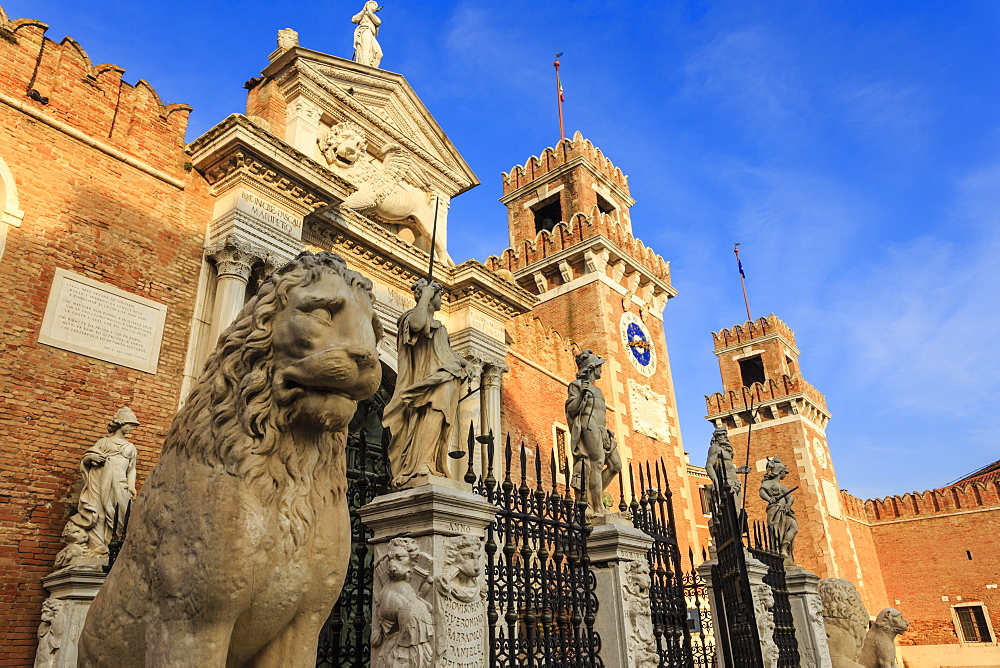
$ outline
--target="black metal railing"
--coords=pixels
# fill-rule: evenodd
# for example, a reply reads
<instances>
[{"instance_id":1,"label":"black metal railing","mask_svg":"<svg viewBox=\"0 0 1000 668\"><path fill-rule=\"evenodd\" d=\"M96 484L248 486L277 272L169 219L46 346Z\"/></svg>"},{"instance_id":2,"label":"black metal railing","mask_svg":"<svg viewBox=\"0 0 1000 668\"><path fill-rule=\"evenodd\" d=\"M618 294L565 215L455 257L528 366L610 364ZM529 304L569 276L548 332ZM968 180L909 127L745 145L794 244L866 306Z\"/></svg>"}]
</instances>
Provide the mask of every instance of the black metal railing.
<instances>
[{"instance_id":1,"label":"black metal railing","mask_svg":"<svg viewBox=\"0 0 1000 668\"><path fill-rule=\"evenodd\" d=\"M346 580L340 596L320 634L317 652L317 666L321 668L367 668L370 663L371 609L373 578L373 551L367 543L373 535L363 524L357 510L377 497L389 491L389 475L386 455L390 434L381 424L382 413L388 394L384 389L370 399L361 402L349 428L347 451L348 500L350 516L352 548Z\"/></svg>"},{"instance_id":2,"label":"black metal railing","mask_svg":"<svg viewBox=\"0 0 1000 668\"><path fill-rule=\"evenodd\" d=\"M712 517L711 530L717 561L712 568L712 578L716 616L718 623L716 630L716 645L723 658L723 665L739 668L763 668L763 662L746 562L744 544L746 521L745 511L738 509L733 491L730 487L724 461L715 470L719 483L711 495L711 509Z\"/></svg>"},{"instance_id":3,"label":"black metal railing","mask_svg":"<svg viewBox=\"0 0 1000 668\"><path fill-rule=\"evenodd\" d=\"M713 668L717 667L715 637L707 583L697 570L693 551L689 547L688 561L690 570L683 574L684 593L687 606L688 624L691 646L691 666L698 668ZM702 562L709 560L707 555L702 551Z\"/></svg>"},{"instance_id":4,"label":"black metal railing","mask_svg":"<svg viewBox=\"0 0 1000 668\"><path fill-rule=\"evenodd\" d=\"M773 638L779 652L778 668L797 668L800 664L800 659L794 625L785 577L785 565L779 542L770 528L766 523L755 520L752 531L752 542L749 551L753 557L765 564L768 568L768 572L762 580L772 588L774 603L771 613L775 624Z\"/></svg>"},{"instance_id":5,"label":"black metal railing","mask_svg":"<svg viewBox=\"0 0 1000 668\"><path fill-rule=\"evenodd\" d=\"M515 455L508 435L506 442L503 481L497 482L493 470L493 435L485 438L489 464L485 475L476 480L475 489L499 508L496 520L487 530L486 553L487 557L489 660L491 668L560 666L579 668L596 668L604 665L599 656L601 641L593 626L597 610L596 579L591 570L587 547L589 531L586 524L587 506L583 497L564 487L560 492L553 458L550 484L543 482L541 456L538 446L534 448L534 480L529 484L528 448L522 444L518 451L520 483L515 483L510 470ZM475 442L470 432L469 453L470 462L474 454Z\"/></svg>"},{"instance_id":6,"label":"black metal railing","mask_svg":"<svg viewBox=\"0 0 1000 668\"><path fill-rule=\"evenodd\" d=\"M647 555L651 577L650 596L651 614L661 668L687 667L692 665L692 646L688 626L684 579L674 519L672 495L663 460L655 463L651 469L649 463L639 464L639 493L637 499L633 466L628 465L632 494L630 506L633 524L653 539L653 544Z\"/></svg>"}]
</instances>

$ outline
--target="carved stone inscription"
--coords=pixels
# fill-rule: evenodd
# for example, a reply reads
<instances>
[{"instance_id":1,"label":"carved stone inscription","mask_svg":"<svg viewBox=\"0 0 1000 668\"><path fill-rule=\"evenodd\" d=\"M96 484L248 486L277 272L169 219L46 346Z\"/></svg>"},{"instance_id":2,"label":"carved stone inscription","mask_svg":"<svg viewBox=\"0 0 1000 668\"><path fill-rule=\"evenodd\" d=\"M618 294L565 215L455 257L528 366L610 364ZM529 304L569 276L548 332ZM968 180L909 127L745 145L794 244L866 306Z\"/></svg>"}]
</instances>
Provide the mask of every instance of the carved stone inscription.
<instances>
[{"instance_id":1,"label":"carved stone inscription","mask_svg":"<svg viewBox=\"0 0 1000 668\"><path fill-rule=\"evenodd\" d=\"M655 392L649 387L628 379L628 388L629 400L632 416L632 429L637 432L668 443L670 439L667 421L668 414L666 396Z\"/></svg>"},{"instance_id":2,"label":"carved stone inscription","mask_svg":"<svg viewBox=\"0 0 1000 668\"><path fill-rule=\"evenodd\" d=\"M303 219L289 213L270 202L246 190L240 192L236 205L237 209L243 211L258 220L296 238L301 238Z\"/></svg>"},{"instance_id":3,"label":"carved stone inscription","mask_svg":"<svg viewBox=\"0 0 1000 668\"><path fill-rule=\"evenodd\" d=\"M442 657L441 665L450 668L482 666L485 654L484 643L486 624L486 615L485 604L480 598L466 603L442 597L442 609L446 624L447 649Z\"/></svg>"},{"instance_id":4,"label":"carved stone inscription","mask_svg":"<svg viewBox=\"0 0 1000 668\"><path fill-rule=\"evenodd\" d=\"M62 269L57 269L40 331L39 342L48 345L150 373L156 373L167 307L151 300L129 293L106 284Z\"/></svg>"}]
</instances>

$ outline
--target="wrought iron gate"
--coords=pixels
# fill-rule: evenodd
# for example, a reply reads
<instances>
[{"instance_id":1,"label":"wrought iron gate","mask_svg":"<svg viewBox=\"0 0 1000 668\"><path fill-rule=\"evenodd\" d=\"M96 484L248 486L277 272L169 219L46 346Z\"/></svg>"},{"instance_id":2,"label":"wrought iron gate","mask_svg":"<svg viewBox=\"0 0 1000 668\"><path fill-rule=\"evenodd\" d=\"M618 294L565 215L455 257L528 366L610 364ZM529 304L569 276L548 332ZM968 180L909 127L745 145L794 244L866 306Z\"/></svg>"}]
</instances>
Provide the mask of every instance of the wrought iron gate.
<instances>
[{"instance_id":1,"label":"wrought iron gate","mask_svg":"<svg viewBox=\"0 0 1000 668\"><path fill-rule=\"evenodd\" d=\"M489 663L490 667L555 666L593 668L604 666L599 656L600 638L593 628L597 608L596 583L587 552L586 502L581 498L575 499L568 489L560 493L553 459L550 490L543 487L540 453L537 445L534 450L534 488L527 481L527 447L519 447L520 483L516 485L511 476L512 449L508 435L505 450L505 472L503 481L498 484L490 464L486 474L476 485L477 491L500 507L496 520L488 529L486 545L488 594ZM493 463L492 442L487 440L488 462ZM470 437L469 450L470 460L474 444Z\"/></svg>"},{"instance_id":2,"label":"wrought iron gate","mask_svg":"<svg viewBox=\"0 0 1000 668\"><path fill-rule=\"evenodd\" d=\"M775 625L773 639L779 651L778 668L797 668L800 664L800 659L794 625L785 577L784 559L777 541L769 527L761 522L754 522L753 543L749 550L752 556L768 566L768 573L762 580L772 588L774 603L772 613Z\"/></svg>"},{"instance_id":3,"label":"wrought iron gate","mask_svg":"<svg viewBox=\"0 0 1000 668\"><path fill-rule=\"evenodd\" d=\"M317 666L323 668L368 668L370 660L372 577L372 553L367 542L372 534L363 525L357 509L374 499L377 495L387 493L389 477L386 455L389 433L381 425L383 409L392 393L384 384L374 396L359 403L357 411L350 425L347 446L347 469L352 547L350 565L342 592L320 635L317 656Z\"/></svg>"}]
</instances>

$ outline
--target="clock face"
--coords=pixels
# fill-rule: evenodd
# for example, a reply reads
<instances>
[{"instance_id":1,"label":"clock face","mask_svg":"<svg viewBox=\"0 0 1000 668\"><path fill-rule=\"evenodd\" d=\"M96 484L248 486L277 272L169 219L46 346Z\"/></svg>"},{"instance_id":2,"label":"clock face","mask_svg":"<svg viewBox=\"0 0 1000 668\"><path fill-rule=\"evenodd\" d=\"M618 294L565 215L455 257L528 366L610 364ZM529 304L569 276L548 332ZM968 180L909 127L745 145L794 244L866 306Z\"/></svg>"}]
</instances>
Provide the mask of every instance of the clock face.
<instances>
[{"instance_id":1,"label":"clock face","mask_svg":"<svg viewBox=\"0 0 1000 668\"><path fill-rule=\"evenodd\" d=\"M627 352L627 356L637 370L644 376L650 376L655 372L656 364L656 353L651 334L639 317L631 313L626 312L622 317L620 324L620 331L623 344Z\"/></svg>"}]
</instances>

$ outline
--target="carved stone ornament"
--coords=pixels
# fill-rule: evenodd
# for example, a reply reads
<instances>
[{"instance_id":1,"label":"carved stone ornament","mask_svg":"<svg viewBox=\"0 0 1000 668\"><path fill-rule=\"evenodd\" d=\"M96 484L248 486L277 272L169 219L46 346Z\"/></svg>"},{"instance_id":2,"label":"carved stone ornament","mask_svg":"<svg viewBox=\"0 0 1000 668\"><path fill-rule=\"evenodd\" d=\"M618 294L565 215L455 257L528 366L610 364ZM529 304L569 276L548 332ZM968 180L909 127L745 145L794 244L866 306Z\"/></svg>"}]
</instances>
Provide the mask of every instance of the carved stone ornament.
<instances>
[{"instance_id":1,"label":"carved stone ornament","mask_svg":"<svg viewBox=\"0 0 1000 668\"><path fill-rule=\"evenodd\" d=\"M353 60L361 64L377 68L383 56L382 50L376 38L382 21L376 15L381 8L375 0L368 0L364 5L361 12L352 17L352 23L357 24L354 34L354 51Z\"/></svg>"},{"instance_id":2,"label":"carved stone ornament","mask_svg":"<svg viewBox=\"0 0 1000 668\"><path fill-rule=\"evenodd\" d=\"M764 583L751 583L754 610L758 631L764 668L777 668L779 655L779 650L774 640L775 623L771 612L775 602L771 587Z\"/></svg>"},{"instance_id":3,"label":"carved stone ornament","mask_svg":"<svg viewBox=\"0 0 1000 668\"><path fill-rule=\"evenodd\" d=\"M857 668L862 665L858 661L865 637L869 616L859 593L854 584L844 578L825 578L819 582L819 593L823 608L824 623L827 636L830 656L833 668Z\"/></svg>"},{"instance_id":4,"label":"carved stone ornament","mask_svg":"<svg viewBox=\"0 0 1000 668\"><path fill-rule=\"evenodd\" d=\"M869 629L864 641L858 662L866 668L896 668L897 664L896 660L895 637L907 631L909 623L898 609L891 608L885 608L877 616L875 621Z\"/></svg>"},{"instance_id":5,"label":"carved stone ornament","mask_svg":"<svg viewBox=\"0 0 1000 668\"><path fill-rule=\"evenodd\" d=\"M278 49L285 51L293 48L299 46L299 36L297 32L289 27L278 31L277 34L277 45Z\"/></svg>"},{"instance_id":6,"label":"carved stone ornament","mask_svg":"<svg viewBox=\"0 0 1000 668\"><path fill-rule=\"evenodd\" d=\"M443 571L438 581L438 588L441 596L463 603L474 602L486 596L486 590L482 560L483 551L481 541L475 536L456 536L448 539L446 549L446 559Z\"/></svg>"},{"instance_id":7,"label":"carved stone ornament","mask_svg":"<svg viewBox=\"0 0 1000 668\"><path fill-rule=\"evenodd\" d=\"M574 461L572 484L575 489L582 490L588 506L588 515L605 515L608 511L604 504L604 491L619 473L622 465L614 435L606 426L607 405L602 392L595 383L601 376L601 367L605 361L594 354L592 350L586 349L575 355L578 370L574 381L569 384L565 409Z\"/></svg>"},{"instance_id":8,"label":"carved stone ornament","mask_svg":"<svg viewBox=\"0 0 1000 668\"><path fill-rule=\"evenodd\" d=\"M221 338L200 379L170 427L159 462L135 501L124 546L88 614L80 643L80 666L168 665L185 666L255 665L314 666L319 632L338 598L348 567L351 543L344 463L348 425L359 401L372 395L380 385L381 373L376 347L382 331L373 307L370 281L351 269L335 254L304 252L272 275Z\"/></svg>"},{"instance_id":9,"label":"carved stone ornament","mask_svg":"<svg viewBox=\"0 0 1000 668\"><path fill-rule=\"evenodd\" d=\"M625 580L623 584L623 592L629 627L628 644L628 655L634 668L658 668L659 661L651 616L650 585L651 581L649 563L643 560L625 562Z\"/></svg>"},{"instance_id":10,"label":"carved stone ornament","mask_svg":"<svg viewBox=\"0 0 1000 668\"><path fill-rule=\"evenodd\" d=\"M205 256L215 262L219 277L233 276L247 282L254 267L260 264L266 264L270 259L268 252L241 240L234 235L227 235L223 241L205 248Z\"/></svg>"},{"instance_id":11,"label":"carved stone ornament","mask_svg":"<svg viewBox=\"0 0 1000 668\"><path fill-rule=\"evenodd\" d=\"M397 333L398 373L394 393L383 414L383 423L391 432L388 456L394 486L399 488L425 476L448 477L448 457L451 430L458 416L458 403L469 375L467 361L456 353L450 344L447 329L432 316L440 309L443 289L440 284L420 279L412 286L417 305L399 317Z\"/></svg>"},{"instance_id":12,"label":"carved stone ornament","mask_svg":"<svg viewBox=\"0 0 1000 668\"><path fill-rule=\"evenodd\" d=\"M66 626L63 612L66 602L58 599L50 598L44 601L41 613L41 623L38 630L38 644L34 664L34 668L52 668L57 665L58 655L66 638Z\"/></svg>"},{"instance_id":13,"label":"carved stone ornament","mask_svg":"<svg viewBox=\"0 0 1000 668\"><path fill-rule=\"evenodd\" d=\"M372 668L435 668L433 643L434 623L429 597L432 591L431 558L421 550L413 538L400 537L389 540L387 553L374 565L375 576L382 584L372 602Z\"/></svg>"},{"instance_id":14,"label":"carved stone ornament","mask_svg":"<svg viewBox=\"0 0 1000 668\"><path fill-rule=\"evenodd\" d=\"M358 189L343 202L345 207L412 229L419 245L425 250L430 251L436 207L446 208L447 204L430 195L431 186L426 176L409 151L394 143L387 144L381 148L381 163L374 160L367 153L368 141L362 128L350 122L341 122L320 133L317 141L330 169ZM436 240L435 256L438 260L451 263L446 249L443 220L439 224ZM439 217L443 219L445 212L440 210Z\"/></svg>"}]
</instances>

